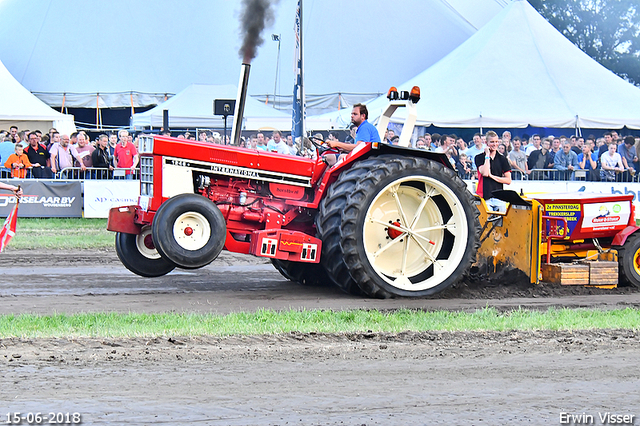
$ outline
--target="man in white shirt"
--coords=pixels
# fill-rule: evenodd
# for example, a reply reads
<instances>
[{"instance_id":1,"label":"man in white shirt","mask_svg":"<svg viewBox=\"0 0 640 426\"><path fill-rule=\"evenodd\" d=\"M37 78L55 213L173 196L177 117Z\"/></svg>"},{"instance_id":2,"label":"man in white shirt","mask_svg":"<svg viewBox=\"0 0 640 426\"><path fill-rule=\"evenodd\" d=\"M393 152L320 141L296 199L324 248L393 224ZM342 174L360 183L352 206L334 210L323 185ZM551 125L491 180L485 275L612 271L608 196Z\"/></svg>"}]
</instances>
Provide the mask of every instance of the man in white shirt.
<instances>
[{"instance_id":1,"label":"man in white shirt","mask_svg":"<svg viewBox=\"0 0 640 426\"><path fill-rule=\"evenodd\" d=\"M286 143L282 140L281 131L275 130L272 135L272 138L267 144L268 151L272 152L276 152L282 154L290 154L289 148Z\"/></svg>"},{"instance_id":2,"label":"man in white shirt","mask_svg":"<svg viewBox=\"0 0 640 426\"><path fill-rule=\"evenodd\" d=\"M62 135L59 143L54 144L50 149L51 161L51 169L54 174L66 168L73 167L74 163L74 159L78 157L78 154L75 147L70 146L70 139L69 135ZM80 169L84 170L87 168L82 164Z\"/></svg>"},{"instance_id":3,"label":"man in white shirt","mask_svg":"<svg viewBox=\"0 0 640 426\"><path fill-rule=\"evenodd\" d=\"M476 171L475 156L485 151L485 147L482 141L481 135L478 133L476 133L473 138L474 145L469 147L465 150L465 154L466 154L472 166L472 170Z\"/></svg>"},{"instance_id":4,"label":"man in white shirt","mask_svg":"<svg viewBox=\"0 0 640 426\"><path fill-rule=\"evenodd\" d=\"M536 134L534 134L532 138L532 143L527 146L525 150L525 153L528 158L532 152L536 150L539 150L541 146L541 139L540 135Z\"/></svg>"},{"instance_id":5,"label":"man in white shirt","mask_svg":"<svg viewBox=\"0 0 640 426\"><path fill-rule=\"evenodd\" d=\"M289 150L289 154L295 156L299 155L298 154L298 150L296 146L294 145L292 135L287 135L286 142L287 145Z\"/></svg>"},{"instance_id":6,"label":"man in white shirt","mask_svg":"<svg viewBox=\"0 0 640 426\"><path fill-rule=\"evenodd\" d=\"M77 136L77 143L76 150L78 153L75 166L80 168L82 164L86 167L93 167L91 155L95 149L92 145L88 143L88 137L84 131L80 131Z\"/></svg>"}]
</instances>

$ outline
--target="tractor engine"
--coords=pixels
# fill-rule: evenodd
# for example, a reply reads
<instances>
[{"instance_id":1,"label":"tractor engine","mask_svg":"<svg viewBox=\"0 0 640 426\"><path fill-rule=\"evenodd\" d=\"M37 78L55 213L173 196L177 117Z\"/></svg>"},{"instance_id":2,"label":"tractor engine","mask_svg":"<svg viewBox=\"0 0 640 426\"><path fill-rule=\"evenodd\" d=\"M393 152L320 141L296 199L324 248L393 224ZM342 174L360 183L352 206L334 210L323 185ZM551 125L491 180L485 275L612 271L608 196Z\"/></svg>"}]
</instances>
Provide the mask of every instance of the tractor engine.
<instances>
[{"instance_id":1,"label":"tractor engine","mask_svg":"<svg viewBox=\"0 0 640 426\"><path fill-rule=\"evenodd\" d=\"M196 178L197 191L203 196L209 199L216 204L227 220L235 222L250 222L263 223L265 220L265 207L264 200L268 198L268 194L264 193L262 186L243 179L225 178L218 178L201 175Z\"/></svg>"},{"instance_id":2,"label":"tractor engine","mask_svg":"<svg viewBox=\"0 0 640 426\"><path fill-rule=\"evenodd\" d=\"M244 228L247 232L265 228L279 228L287 226L313 234L313 216L307 210L292 206L287 204L286 199L275 197L272 193L269 185L263 183L245 179L230 178L218 176L199 175L195 178L197 191L203 196L211 200L220 210L225 218L228 228ZM281 184L275 188L281 188Z\"/></svg>"},{"instance_id":3,"label":"tractor engine","mask_svg":"<svg viewBox=\"0 0 640 426\"><path fill-rule=\"evenodd\" d=\"M289 186L231 177L199 174L195 178L195 186L198 193L212 201L218 208L224 218L228 234L226 245L230 246L236 243L250 244L247 252L255 255L286 260L293 255L298 260L298 256L309 261L317 261L319 241L310 236L315 235L314 212L305 208L287 204L287 200L273 195L273 188L282 191L284 186ZM304 190L300 191L294 188L288 191L298 197L304 194ZM302 245L312 243L308 252ZM302 250L291 250L292 246L295 249L302 246Z\"/></svg>"}]
</instances>

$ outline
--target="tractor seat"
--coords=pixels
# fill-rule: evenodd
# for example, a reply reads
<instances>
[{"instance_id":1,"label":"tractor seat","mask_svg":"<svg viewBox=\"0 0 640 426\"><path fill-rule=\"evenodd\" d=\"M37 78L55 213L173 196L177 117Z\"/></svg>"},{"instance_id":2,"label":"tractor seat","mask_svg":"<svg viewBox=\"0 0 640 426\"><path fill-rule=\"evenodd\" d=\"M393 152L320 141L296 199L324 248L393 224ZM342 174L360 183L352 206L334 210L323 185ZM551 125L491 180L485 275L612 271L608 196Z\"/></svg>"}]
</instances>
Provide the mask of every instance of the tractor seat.
<instances>
[{"instance_id":1,"label":"tractor seat","mask_svg":"<svg viewBox=\"0 0 640 426\"><path fill-rule=\"evenodd\" d=\"M508 203L512 205L527 206L531 206L532 204L531 202L524 199L515 191L511 190L497 190L492 192L492 197Z\"/></svg>"}]
</instances>

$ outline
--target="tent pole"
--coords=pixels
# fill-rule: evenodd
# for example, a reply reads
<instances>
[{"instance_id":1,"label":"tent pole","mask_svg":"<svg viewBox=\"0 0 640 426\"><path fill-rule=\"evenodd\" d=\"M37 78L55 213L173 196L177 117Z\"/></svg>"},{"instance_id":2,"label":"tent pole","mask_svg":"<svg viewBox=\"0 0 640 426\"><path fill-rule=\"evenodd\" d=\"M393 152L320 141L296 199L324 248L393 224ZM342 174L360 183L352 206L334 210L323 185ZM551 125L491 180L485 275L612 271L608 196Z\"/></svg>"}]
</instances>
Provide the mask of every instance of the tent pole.
<instances>
[{"instance_id":1,"label":"tent pole","mask_svg":"<svg viewBox=\"0 0 640 426\"><path fill-rule=\"evenodd\" d=\"M98 129L99 123L99 110L100 112L99 105L99 93L97 93L96 96L96 129Z\"/></svg>"}]
</instances>

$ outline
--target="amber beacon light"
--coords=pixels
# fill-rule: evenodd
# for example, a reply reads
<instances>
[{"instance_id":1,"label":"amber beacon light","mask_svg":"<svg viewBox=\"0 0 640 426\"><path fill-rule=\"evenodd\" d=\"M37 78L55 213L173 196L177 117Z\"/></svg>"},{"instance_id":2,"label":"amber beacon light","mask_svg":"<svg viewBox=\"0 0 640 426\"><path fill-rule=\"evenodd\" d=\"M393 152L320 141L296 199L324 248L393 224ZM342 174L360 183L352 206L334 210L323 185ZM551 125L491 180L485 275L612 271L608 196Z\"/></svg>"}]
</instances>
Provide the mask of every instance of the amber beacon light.
<instances>
[{"instance_id":1,"label":"amber beacon light","mask_svg":"<svg viewBox=\"0 0 640 426\"><path fill-rule=\"evenodd\" d=\"M418 86L414 86L411 90L410 92L409 99L412 101L410 102L417 103L420 99L420 89Z\"/></svg>"},{"instance_id":2,"label":"amber beacon light","mask_svg":"<svg viewBox=\"0 0 640 426\"><path fill-rule=\"evenodd\" d=\"M391 87L388 92L387 97L389 101L398 100L399 98L399 96L398 91L396 87Z\"/></svg>"}]
</instances>

